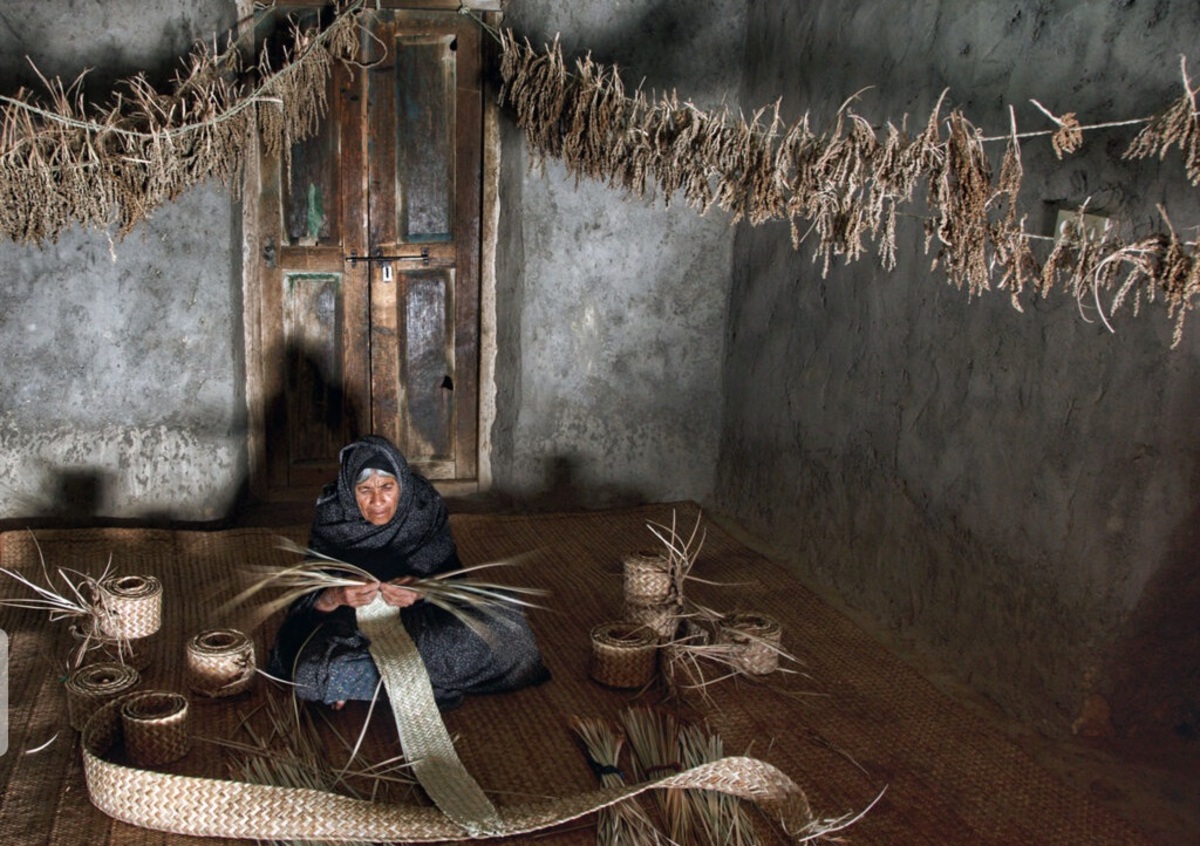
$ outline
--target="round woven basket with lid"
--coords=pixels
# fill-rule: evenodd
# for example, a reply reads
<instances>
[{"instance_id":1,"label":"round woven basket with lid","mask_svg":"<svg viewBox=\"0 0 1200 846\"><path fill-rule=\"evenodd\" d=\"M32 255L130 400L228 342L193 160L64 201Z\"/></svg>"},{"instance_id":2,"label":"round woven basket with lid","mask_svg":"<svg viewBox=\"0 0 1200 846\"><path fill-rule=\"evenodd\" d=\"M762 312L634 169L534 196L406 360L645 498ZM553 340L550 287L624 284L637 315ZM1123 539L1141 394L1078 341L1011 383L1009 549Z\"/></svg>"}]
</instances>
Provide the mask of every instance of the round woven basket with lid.
<instances>
[{"instance_id":1,"label":"round woven basket with lid","mask_svg":"<svg viewBox=\"0 0 1200 846\"><path fill-rule=\"evenodd\" d=\"M652 680L655 672L658 644L658 636L653 630L643 625L627 621L611 621L595 626L591 631L592 652L589 673L594 680L609 687L622 688L642 687Z\"/></svg>"}]
</instances>

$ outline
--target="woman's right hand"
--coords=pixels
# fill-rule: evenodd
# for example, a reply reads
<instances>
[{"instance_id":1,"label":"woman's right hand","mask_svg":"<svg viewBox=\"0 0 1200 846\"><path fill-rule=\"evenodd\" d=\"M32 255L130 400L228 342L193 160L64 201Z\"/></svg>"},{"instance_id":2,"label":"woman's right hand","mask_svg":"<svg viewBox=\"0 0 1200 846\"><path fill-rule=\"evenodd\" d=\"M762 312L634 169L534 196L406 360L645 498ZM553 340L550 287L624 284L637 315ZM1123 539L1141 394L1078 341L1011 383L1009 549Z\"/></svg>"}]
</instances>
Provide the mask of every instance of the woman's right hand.
<instances>
[{"instance_id":1,"label":"woman's right hand","mask_svg":"<svg viewBox=\"0 0 1200 846\"><path fill-rule=\"evenodd\" d=\"M371 603L379 591L379 582L372 582L360 585L331 587L325 589L318 598L314 606L319 611L328 613L343 605L353 608L361 607Z\"/></svg>"}]
</instances>

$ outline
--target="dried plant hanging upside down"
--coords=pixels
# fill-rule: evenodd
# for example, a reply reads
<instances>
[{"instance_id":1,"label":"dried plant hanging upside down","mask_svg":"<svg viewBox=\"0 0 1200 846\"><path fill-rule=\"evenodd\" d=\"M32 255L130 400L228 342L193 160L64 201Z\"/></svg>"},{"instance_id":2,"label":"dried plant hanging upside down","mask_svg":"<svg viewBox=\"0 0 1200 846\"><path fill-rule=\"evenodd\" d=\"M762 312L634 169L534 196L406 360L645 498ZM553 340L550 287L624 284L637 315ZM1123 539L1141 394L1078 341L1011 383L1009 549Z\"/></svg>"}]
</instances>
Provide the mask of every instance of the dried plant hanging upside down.
<instances>
[{"instance_id":1,"label":"dried plant hanging upside down","mask_svg":"<svg viewBox=\"0 0 1200 846\"><path fill-rule=\"evenodd\" d=\"M527 596L545 596L549 593L543 589L508 585L465 577L469 574L493 568L515 566L521 563L521 556L503 560L474 565L418 579L403 585L426 601L450 613L465 624L482 633L478 615L501 618L505 610L543 607L521 598ZM287 607L300 596L330 587L354 586L378 582L371 573L355 565L315 551L283 537L280 548L305 556L301 563L283 568L255 568L253 583L227 603L226 608L243 605L265 590L282 588L283 592L274 598L258 605L256 624Z\"/></svg>"},{"instance_id":2,"label":"dried plant hanging upside down","mask_svg":"<svg viewBox=\"0 0 1200 846\"><path fill-rule=\"evenodd\" d=\"M56 568L58 586L50 573L42 549L35 536L29 532L37 551L43 580L40 584L16 571L0 567L0 571L32 591L33 596L22 598L0 598L0 606L29 609L48 612L50 622L69 621L76 640L69 659L69 666L80 667L91 650L105 649L114 660L124 661L132 655L131 639L123 634L103 585L113 577L111 553L102 573L96 577L68 568Z\"/></svg>"}]
</instances>

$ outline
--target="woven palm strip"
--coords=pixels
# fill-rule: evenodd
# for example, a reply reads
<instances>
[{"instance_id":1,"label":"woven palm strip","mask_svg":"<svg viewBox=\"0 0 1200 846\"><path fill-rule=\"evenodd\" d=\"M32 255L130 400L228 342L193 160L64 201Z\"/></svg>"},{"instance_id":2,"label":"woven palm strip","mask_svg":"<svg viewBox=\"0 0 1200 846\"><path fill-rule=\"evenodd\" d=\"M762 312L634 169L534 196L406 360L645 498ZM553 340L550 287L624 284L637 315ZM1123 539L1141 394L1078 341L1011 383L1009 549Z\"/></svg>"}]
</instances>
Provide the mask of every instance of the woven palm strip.
<instances>
[{"instance_id":1,"label":"woven palm strip","mask_svg":"<svg viewBox=\"0 0 1200 846\"><path fill-rule=\"evenodd\" d=\"M665 555L651 551L640 551L626 555L623 559L624 595L627 602L639 604L652 604L665 602L671 595L672 581L669 562Z\"/></svg>"},{"instance_id":2,"label":"woven palm strip","mask_svg":"<svg viewBox=\"0 0 1200 846\"><path fill-rule=\"evenodd\" d=\"M83 735L84 772L91 801L106 814L130 824L161 831L197 836L278 840L348 840L426 842L467 840L476 838L436 808L425 806L382 804L305 788L291 788L156 772L111 762L105 758L120 736L119 701L109 702L91 717ZM497 835L508 836L540 831L590 814L651 789L684 788L714 790L756 802L766 813L794 832L810 823L807 800L799 787L781 771L755 758L730 757L654 781L584 793L561 799L501 808L498 812Z\"/></svg>"},{"instance_id":3,"label":"woven palm strip","mask_svg":"<svg viewBox=\"0 0 1200 846\"><path fill-rule=\"evenodd\" d=\"M668 640L673 637L679 625L680 620L678 607L673 603L643 603L627 602L624 609L624 616L627 620L652 629L661 640Z\"/></svg>"},{"instance_id":4,"label":"woven palm strip","mask_svg":"<svg viewBox=\"0 0 1200 846\"><path fill-rule=\"evenodd\" d=\"M140 674L133 667L113 662L102 662L81 667L72 672L65 682L69 723L76 731L82 731L91 715L106 702L128 693L140 683Z\"/></svg>"},{"instance_id":5,"label":"woven palm strip","mask_svg":"<svg viewBox=\"0 0 1200 846\"><path fill-rule=\"evenodd\" d=\"M120 717L127 753L131 761L140 766L157 766L177 761L188 753L191 743L188 720L188 700L183 695L169 691L147 691L128 695L120 700Z\"/></svg>"},{"instance_id":6,"label":"woven palm strip","mask_svg":"<svg viewBox=\"0 0 1200 846\"><path fill-rule=\"evenodd\" d=\"M162 588L161 582L155 576L139 575L111 577L100 584L101 601L106 612L100 619L101 632L109 637L133 639L146 637L157 632L161 626Z\"/></svg>"},{"instance_id":7,"label":"woven palm strip","mask_svg":"<svg viewBox=\"0 0 1200 846\"><path fill-rule=\"evenodd\" d=\"M244 633L236 629L222 628L203 631L190 639L185 650L185 676L188 687L197 694L212 698L218 698L235 695L248 689L254 680L256 669L254 642Z\"/></svg>"},{"instance_id":8,"label":"woven palm strip","mask_svg":"<svg viewBox=\"0 0 1200 846\"><path fill-rule=\"evenodd\" d=\"M371 604L357 609L358 625L370 642L370 652L378 668L390 700L404 754L425 792L445 814L474 836L497 833L500 822L494 806L460 760L437 707L431 683L419 653L400 620L400 608L387 605L379 594Z\"/></svg>"},{"instance_id":9,"label":"woven palm strip","mask_svg":"<svg viewBox=\"0 0 1200 846\"><path fill-rule=\"evenodd\" d=\"M658 638L655 631L641 624L625 621L609 621L596 626L591 631L592 654L588 672L594 680L611 687L624 688L634 688L644 686L653 678L657 656Z\"/></svg>"},{"instance_id":10,"label":"woven palm strip","mask_svg":"<svg viewBox=\"0 0 1200 846\"><path fill-rule=\"evenodd\" d=\"M721 624L722 637L735 644L737 651L734 660L740 668L749 673L759 675L769 674L778 668L779 652L782 636L782 627L778 620L767 615L755 613L738 613Z\"/></svg>"}]
</instances>

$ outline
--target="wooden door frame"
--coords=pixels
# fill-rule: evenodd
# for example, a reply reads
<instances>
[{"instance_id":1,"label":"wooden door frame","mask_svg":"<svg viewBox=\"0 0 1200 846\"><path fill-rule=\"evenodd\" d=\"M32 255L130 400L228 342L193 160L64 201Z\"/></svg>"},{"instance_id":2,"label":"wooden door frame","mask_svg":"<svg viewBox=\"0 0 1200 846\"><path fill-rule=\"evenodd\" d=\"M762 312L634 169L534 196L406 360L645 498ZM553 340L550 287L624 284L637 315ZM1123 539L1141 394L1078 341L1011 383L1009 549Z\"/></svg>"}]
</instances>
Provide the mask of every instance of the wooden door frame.
<instances>
[{"instance_id":1,"label":"wooden door frame","mask_svg":"<svg viewBox=\"0 0 1200 846\"><path fill-rule=\"evenodd\" d=\"M315 492L271 490L267 457L266 417L268 398L264 339L271 328L265 325L262 269L263 239L259 232L260 138L247 140L241 215L242 251L243 335L245 375L247 489L251 499L258 502L310 499ZM479 296L479 353L477 451L475 480L438 480L433 483L444 496L461 496L489 490L492 484L491 461L491 431L496 413L496 285L495 266L500 203L499 198L500 147L499 108L494 95L483 98L483 152L480 221ZM485 14L488 23L494 26L500 23L501 0L392 0L383 0L382 7L453 11L464 5ZM237 0L238 18L244 28L254 26L254 0ZM327 0L288 0L288 5L328 6ZM494 55L492 46L487 46L484 56Z\"/></svg>"}]
</instances>

